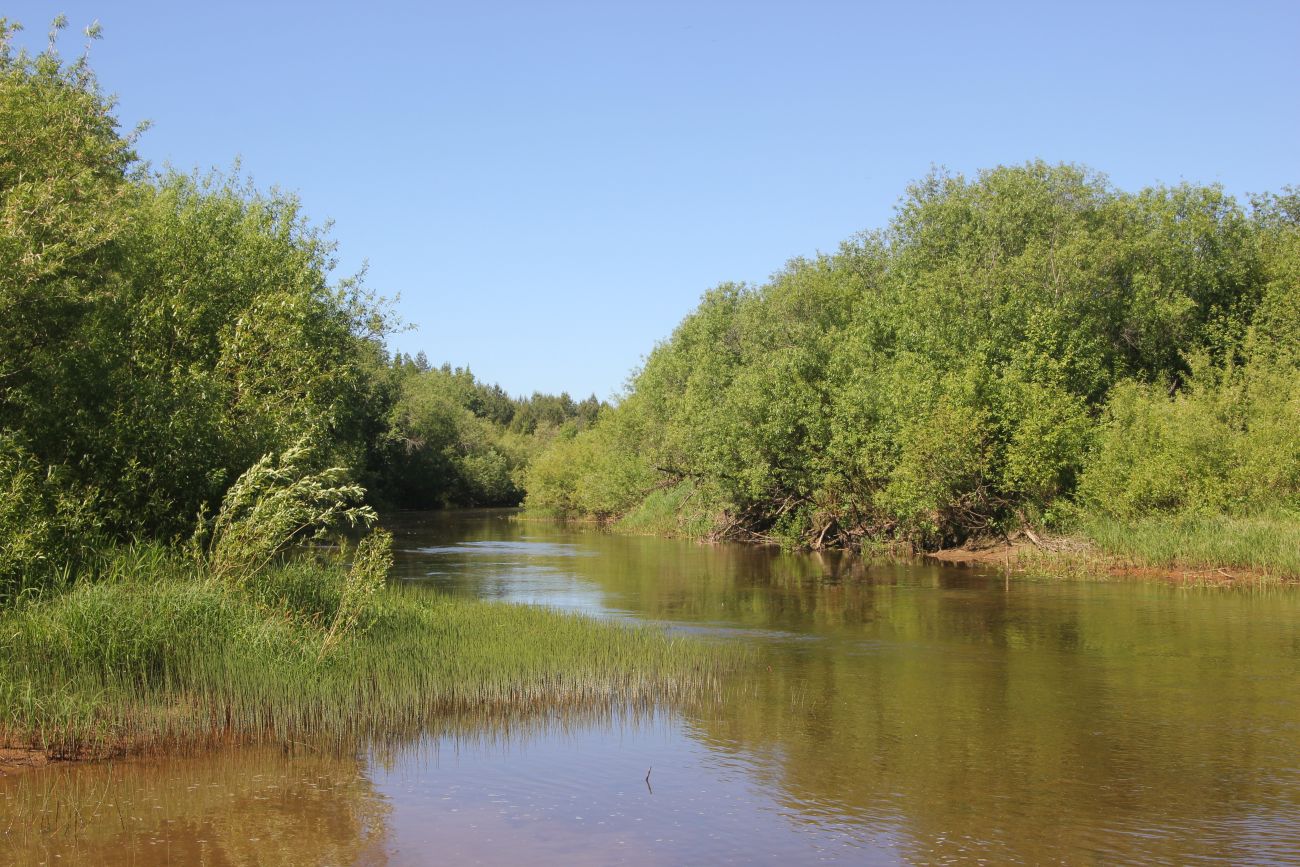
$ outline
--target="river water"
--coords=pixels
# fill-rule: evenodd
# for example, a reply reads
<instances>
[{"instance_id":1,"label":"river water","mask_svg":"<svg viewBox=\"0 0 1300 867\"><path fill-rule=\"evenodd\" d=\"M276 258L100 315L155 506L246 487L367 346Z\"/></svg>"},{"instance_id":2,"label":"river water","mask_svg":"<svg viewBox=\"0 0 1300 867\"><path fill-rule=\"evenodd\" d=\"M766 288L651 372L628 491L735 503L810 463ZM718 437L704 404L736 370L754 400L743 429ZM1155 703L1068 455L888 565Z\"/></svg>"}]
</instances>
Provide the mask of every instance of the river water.
<instances>
[{"instance_id":1,"label":"river water","mask_svg":"<svg viewBox=\"0 0 1300 867\"><path fill-rule=\"evenodd\" d=\"M550 606L605 618L645 622L754 648L755 663L713 698L688 708L546 717L493 724L458 719L422 740L344 756L250 748L192 757L53 767L0 778L0 861L25 864L575 864L1300 863L1300 592L1293 588L1223 590L1151 584L1008 580L993 572L915 565L865 565L855 558L619 536L516 518L509 512L453 512L396 517L397 579L443 593Z\"/></svg>"}]
</instances>

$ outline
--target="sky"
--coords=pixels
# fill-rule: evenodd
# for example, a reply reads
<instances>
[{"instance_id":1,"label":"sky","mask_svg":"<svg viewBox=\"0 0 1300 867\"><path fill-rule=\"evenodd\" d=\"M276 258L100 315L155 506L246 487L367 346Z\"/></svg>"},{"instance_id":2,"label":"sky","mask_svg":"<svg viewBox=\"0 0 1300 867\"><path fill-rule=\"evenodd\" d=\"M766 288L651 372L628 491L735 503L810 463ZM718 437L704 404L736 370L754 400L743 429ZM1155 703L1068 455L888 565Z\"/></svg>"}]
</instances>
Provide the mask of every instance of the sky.
<instances>
[{"instance_id":1,"label":"sky","mask_svg":"<svg viewBox=\"0 0 1300 867\"><path fill-rule=\"evenodd\" d=\"M1126 190L1158 183L1218 183L1237 196L1300 183L1300 2L1053 3L795 2L368 2L10 2L1 14L26 26L19 43L40 48L53 15L67 13L64 55L80 53L82 28L97 19L104 29L90 56L105 90L117 94L123 127L151 122L136 150L156 167L229 169L236 159L258 185L296 192L314 222L332 221L342 277L368 264L367 284L389 298L410 329L389 338L391 347L462 367L516 395L542 391L615 397L644 356L720 281L762 282L792 257L828 252L859 231L885 226L906 186L939 165L964 173L1038 158L1086 164Z\"/></svg>"}]
</instances>

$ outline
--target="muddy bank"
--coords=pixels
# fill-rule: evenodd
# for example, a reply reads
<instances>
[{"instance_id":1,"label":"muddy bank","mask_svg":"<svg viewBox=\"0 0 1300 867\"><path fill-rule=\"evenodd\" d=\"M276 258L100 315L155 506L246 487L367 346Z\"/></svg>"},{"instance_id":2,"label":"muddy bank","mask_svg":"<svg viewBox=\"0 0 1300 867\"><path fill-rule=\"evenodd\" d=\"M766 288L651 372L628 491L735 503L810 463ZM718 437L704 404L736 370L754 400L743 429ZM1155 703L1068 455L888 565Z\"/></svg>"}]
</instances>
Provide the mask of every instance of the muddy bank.
<instances>
[{"instance_id":1,"label":"muddy bank","mask_svg":"<svg viewBox=\"0 0 1300 867\"><path fill-rule=\"evenodd\" d=\"M50 754L43 750L14 748L0 748L0 775L24 769L44 766L52 760Z\"/></svg>"}]
</instances>

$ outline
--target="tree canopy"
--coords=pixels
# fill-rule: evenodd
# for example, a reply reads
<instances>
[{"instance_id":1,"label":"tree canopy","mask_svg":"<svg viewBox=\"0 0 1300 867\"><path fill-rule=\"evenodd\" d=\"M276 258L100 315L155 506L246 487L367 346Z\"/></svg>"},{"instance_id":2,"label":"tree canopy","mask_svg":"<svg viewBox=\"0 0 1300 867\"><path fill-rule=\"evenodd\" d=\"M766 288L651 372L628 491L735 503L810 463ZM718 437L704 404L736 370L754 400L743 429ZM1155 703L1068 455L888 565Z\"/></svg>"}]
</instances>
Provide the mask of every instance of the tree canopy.
<instances>
[{"instance_id":1,"label":"tree canopy","mask_svg":"<svg viewBox=\"0 0 1300 867\"><path fill-rule=\"evenodd\" d=\"M1184 184L1126 193L1087 168L1036 162L987 170L972 178L937 170L909 188L888 228L853 238L833 254L793 261L763 286L725 284L711 291L636 373L629 396L590 430L541 454L528 474L528 502L537 507L609 518L656 510L672 500L666 524L728 536L824 546L901 539L934 546L1057 519L1078 506L1131 515L1150 509L1239 509L1279 500L1295 505L1300 481L1295 422L1300 421L1296 251L1300 234L1294 190L1242 205L1218 187Z\"/></svg>"}]
</instances>

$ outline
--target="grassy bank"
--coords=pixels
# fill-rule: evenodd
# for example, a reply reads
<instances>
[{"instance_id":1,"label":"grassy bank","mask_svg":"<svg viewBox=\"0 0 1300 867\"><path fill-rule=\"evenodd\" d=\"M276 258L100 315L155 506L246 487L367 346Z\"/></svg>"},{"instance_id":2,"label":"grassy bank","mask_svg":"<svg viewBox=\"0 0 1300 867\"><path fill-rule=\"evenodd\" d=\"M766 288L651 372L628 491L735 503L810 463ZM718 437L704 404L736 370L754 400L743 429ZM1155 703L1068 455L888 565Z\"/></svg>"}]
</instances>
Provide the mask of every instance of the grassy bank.
<instances>
[{"instance_id":1,"label":"grassy bank","mask_svg":"<svg viewBox=\"0 0 1300 867\"><path fill-rule=\"evenodd\" d=\"M678 484L653 491L611 525L616 530L632 534L702 539L709 537L714 528L715 517L707 512L707 506L697 494L695 486L688 482Z\"/></svg>"},{"instance_id":2,"label":"grassy bank","mask_svg":"<svg viewBox=\"0 0 1300 867\"><path fill-rule=\"evenodd\" d=\"M1069 533L1041 533L1009 543L1001 540L939 551L926 556L940 562L993 567L1028 575L1103 579L1136 578L1199 584L1271 584L1300 582L1300 518L1283 508L1243 516L1191 514L1153 516L1128 520L1097 514L1082 515Z\"/></svg>"},{"instance_id":3,"label":"grassy bank","mask_svg":"<svg viewBox=\"0 0 1300 867\"><path fill-rule=\"evenodd\" d=\"M472 709L516 710L670 700L708 687L719 668L715 648L646 628L630 628L535 608L441 598L417 589L379 587L362 606L347 607L350 570L337 555L316 555L266 569L237 591L179 554L156 546L135 546L106 555L96 578L59 594L13 607L0 617L0 746L37 749L68 758L157 749L179 749L218 742L385 738L416 732L440 715Z\"/></svg>"},{"instance_id":4,"label":"grassy bank","mask_svg":"<svg viewBox=\"0 0 1300 867\"><path fill-rule=\"evenodd\" d=\"M1115 558L1143 566L1168 569L1244 571L1260 577L1300 580L1300 516L1282 509L1251 516L1205 515L1194 514L1152 517L1127 521L1111 517L1095 516L1084 520L1082 530L1098 551Z\"/></svg>"},{"instance_id":5,"label":"grassy bank","mask_svg":"<svg viewBox=\"0 0 1300 867\"><path fill-rule=\"evenodd\" d=\"M1127 520L1100 513L1085 513L1052 530L1016 531L1013 542L1002 536L986 535L969 539L961 546L921 552L907 543L858 539L845 546L867 559L905 559L915 556L942 563L999 568L1019 573L1108 579L1122 577L1213 583L1300 583L1300 514L1280 506L1244 516L1193 513L1156 515ZM653 493L624 517L599 521L529 509L520 518L596 523L616 533L709 541L719 536L703 515L690 513L690 501L677 489ZM730 536L730 541L777 545L779 540L753 533Z\"/></svg>"}]
</instances>

